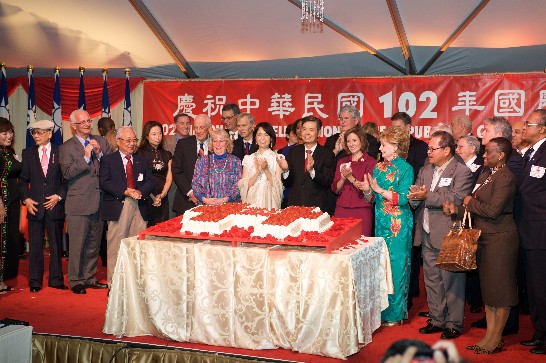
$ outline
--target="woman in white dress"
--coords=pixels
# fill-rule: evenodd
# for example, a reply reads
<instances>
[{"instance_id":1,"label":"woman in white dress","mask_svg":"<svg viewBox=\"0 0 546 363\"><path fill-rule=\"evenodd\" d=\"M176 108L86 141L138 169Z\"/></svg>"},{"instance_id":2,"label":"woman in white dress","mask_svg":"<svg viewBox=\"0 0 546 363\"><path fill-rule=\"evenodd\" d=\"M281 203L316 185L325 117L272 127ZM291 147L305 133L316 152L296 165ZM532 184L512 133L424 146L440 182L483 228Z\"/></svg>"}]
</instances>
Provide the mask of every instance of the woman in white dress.
<instances>
[{"instance_id":1,"label":"woman in white dress","mask_svg":"<svg viewBox=\"0 0 546 363\"><path fill-rule=\"evenodd\" d=\"M271 149L275 146L276 139L275 132L270 123L263 122L256 125L253 134L253 141L257 147L257 151L253 154L245 156L242 163L243 167L242 179L238 182L241 198L243 203L248 203L258 207L270 209L274 208L279 209L281 204L283 189L281 178L282 171L277 162L277 158L284 157Z\"/></svg>"}]
</instances>

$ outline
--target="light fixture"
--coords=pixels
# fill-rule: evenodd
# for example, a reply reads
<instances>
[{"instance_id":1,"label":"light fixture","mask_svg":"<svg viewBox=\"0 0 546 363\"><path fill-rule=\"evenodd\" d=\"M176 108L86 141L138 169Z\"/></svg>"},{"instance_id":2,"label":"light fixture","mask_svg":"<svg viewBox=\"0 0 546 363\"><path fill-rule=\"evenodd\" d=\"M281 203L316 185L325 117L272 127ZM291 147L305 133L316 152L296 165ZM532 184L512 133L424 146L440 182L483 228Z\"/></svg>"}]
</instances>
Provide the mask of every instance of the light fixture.
<instances>
[{"instance_id":1,"label":"light fixture","mask_svg":"<svg viewBox=\"0 0 546 363\"><path fill-rule=\"evenodd\" d=\"M301 0L301 17L302 31L323 32L324 10L324 0Z\"/></svg>"}]
</instances>

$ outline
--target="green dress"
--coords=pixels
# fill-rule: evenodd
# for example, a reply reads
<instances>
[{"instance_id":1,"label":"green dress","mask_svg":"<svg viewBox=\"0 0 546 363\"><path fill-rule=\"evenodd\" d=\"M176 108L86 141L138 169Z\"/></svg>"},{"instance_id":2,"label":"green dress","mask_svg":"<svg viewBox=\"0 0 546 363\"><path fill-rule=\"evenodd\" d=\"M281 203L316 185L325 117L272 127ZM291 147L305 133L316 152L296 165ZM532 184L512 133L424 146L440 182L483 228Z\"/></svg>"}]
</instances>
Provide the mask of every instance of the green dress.
<instances>
[{"instance_id":1,"label":"green dress","mask_svg":"<svg viewBox=\"0 0 546 363\"><path fill-rule=\"evenodd\" d=\"M401 158L397 156L392 162L384 161L376 164L372 175L382 189L394 192L392 201L388 201L378 194L374 192L375 204L375 236L384 238L388 248L390 256L394 294L388 295L389 307L380 314L383 321L394 322L407 319L407 301L410 273L410 256L412 244L412 233L413 219L407 196L414 179L413 167Z\"/></svg>"}]
</instances>

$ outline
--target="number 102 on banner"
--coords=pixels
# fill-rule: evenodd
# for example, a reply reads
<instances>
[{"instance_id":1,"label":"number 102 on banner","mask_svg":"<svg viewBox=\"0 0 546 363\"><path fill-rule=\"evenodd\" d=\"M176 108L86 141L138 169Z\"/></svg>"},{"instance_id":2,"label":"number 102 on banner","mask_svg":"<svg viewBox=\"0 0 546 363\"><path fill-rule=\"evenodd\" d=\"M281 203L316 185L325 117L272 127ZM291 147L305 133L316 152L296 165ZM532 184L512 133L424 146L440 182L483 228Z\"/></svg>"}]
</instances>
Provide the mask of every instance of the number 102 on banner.
<instances>
[{"instance_id":1,"label":"number 102 on banner","mask_svg":"<svg viewBox=\"0 0 546 363\"><path fill-rule=\"evenodd\" d=\"M415 115L417 107L417 99L415 94L411 92L403 92L398 99L398 111L394 112L393 103L396 101L392 91L379 97L380 104L383 104L384 118L389 118L396 112L406 112L411 118ZM437 118L437 112L434 110L437 104L437 95L432 91L423 91L419 97L419 102L426 102L426 108L418 118L433 119Z\"/></svg>"}]
</instances>

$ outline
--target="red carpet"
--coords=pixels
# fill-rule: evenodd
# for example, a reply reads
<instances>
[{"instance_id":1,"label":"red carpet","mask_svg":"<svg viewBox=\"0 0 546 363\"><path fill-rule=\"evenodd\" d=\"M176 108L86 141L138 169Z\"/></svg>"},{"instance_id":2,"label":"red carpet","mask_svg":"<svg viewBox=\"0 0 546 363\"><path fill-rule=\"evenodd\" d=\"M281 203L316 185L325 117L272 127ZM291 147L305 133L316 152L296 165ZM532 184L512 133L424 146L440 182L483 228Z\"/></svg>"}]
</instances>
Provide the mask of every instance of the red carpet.
<instances>
[{"instance_id":1,"label":"red carpet","mask_svg":"<svg viewBox=\"0 0 546 363\"><path fill-rule=\"evenodd\" d=\"M173 342L153 337L124 338L120 339L102 333L102 329L107 301L106 290L96 290L88 289L86 295L76 295L68 291L61 291L46 287L38 293L30 293L28 286L28 261L21 260L19 277L5 282L16 290L0 297L0 319L7 317L18 320L28 321L36 333L45 333L137 342L162 346L186 348L287 360L300 362L327 363L340 362L336 359L302 354L282 349L257 351L188 343ZM529 316L521 315L519 335L505 337L507 348L501 353L490 356L479 356L465 349L466 345L473 344L481 338L486 330L470 328L470 323L480 318L483 314L471 314L467 310L464 335L454 341L460 352L469 362L507 362L526 361L526 363L544 362L546 357L534 355L528 352L529 348L520 345L518 341L530 338L532 334L532 329ZM426 325L426 319L417 316L417 312L427 310L423 292L421 297L416 299L407 324L395 327L381 328L374 333L373 342L361 349L360 352L348 358L348 362L379 362L384 352L391 343L399 339L406 338L419 339L431 344L439 340L439 334L427 335L418 335L418 328ZM106 275L106 267L99 267L97 277L104 282ZM62 270L67 271L65 258ZM44 280L47 287L47 276Z\"/></svg>"}]
</instances>

